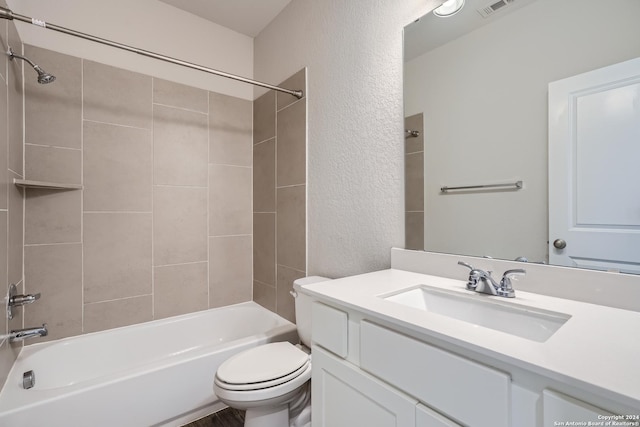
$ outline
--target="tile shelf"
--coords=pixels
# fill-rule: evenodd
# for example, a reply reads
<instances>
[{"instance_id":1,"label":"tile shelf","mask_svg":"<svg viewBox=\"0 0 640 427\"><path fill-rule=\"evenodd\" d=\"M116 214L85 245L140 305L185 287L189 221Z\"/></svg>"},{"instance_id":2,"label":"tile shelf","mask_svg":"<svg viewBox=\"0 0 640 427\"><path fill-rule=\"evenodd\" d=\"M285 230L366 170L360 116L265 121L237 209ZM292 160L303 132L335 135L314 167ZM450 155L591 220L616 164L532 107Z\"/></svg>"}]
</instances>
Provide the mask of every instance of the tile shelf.
<instances>
[{"instance_id":1,"label":"tile shelf","mask_svg":"<svg viewBox=\"0 0 640 427\"><path fill-rule=\"evenodd\" d=\"M17 186L25 188L52 189L50 190L70 190L81 189L84 187L79 184L73 184L57 183L41 181L18 179L13 178L13 183Z\"/></svg>"}]
</instances>

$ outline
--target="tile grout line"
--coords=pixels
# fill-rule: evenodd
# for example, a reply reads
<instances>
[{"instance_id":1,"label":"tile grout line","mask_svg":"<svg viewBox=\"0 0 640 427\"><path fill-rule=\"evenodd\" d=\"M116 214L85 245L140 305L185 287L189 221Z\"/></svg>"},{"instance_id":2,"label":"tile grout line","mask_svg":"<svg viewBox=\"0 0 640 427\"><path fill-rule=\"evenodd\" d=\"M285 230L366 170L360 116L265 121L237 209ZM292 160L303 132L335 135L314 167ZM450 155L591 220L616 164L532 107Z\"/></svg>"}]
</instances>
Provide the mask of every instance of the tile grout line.
<instances>
[{"instance_id":1,"label":"tile grout line","mask_svg":"<svg viewBox=\"0 0 640 427\"><path fill-rule=\"evenodd\" d=\"M207 276L206 280L207 290L207 308L211 308L212 304L211 297L211 237L210 235L211 231L211 226L210 222L211 218L210 206L211 200L211 189L209 188L211 185L211 148L211 111L210 92L207 90L207 147L208 151L207 156Z\"/></svg>"},{"instance_id":2,"label":"tile grout line","mask_svg":"<svg viewBox=\"0 0 640 427\"><path fill-rule=\"evenodd\" d=\"M278 175L278 122L277 99L277 92L274 97L274 102L273 107L275 111L274 118L274 172L274 182L275 186L274 191L275 202L274 229L275 233L274 262L275 291L275 312L278 313L278 267L278 215L277 211L278 201L278 187L277 183Z\"/></svg>"},{"instance_id":3,"label":"tile grout line","mask_svg":"<svg viewBox=\"0 0 640 427\"><path fill-rule=\"evenodd\" d=\"M207 115L208 117L208 112L204 112L187 108L183 107L156 102L152 100L152 104L153 106L157 106L175 109L183 111L191 112L196 113L203 115ZM208 90L207 92L207 98L208 98ZM209 103L208 99L207 100L207 104Z\"/></svg>"},{"instance_id":4,"label":"tile grout line","mask_svg":"<svg viewBox=\"0 0 640 427\"><path fill-rule=\"evenodd\" d=\"M82 148L63 147L61 146L51 145L41 144L29 143L25 142L24 146L29 146L47 148L51 148L65 150L78 151L82 152Z\"/></svg>"},{"instance_id":5,"label":"tile grout line","mask_svg":"<svg viewBox=\"0 0 640 427\"><path fill-rule=\"evenodd\" d=\"M153 214L155 206L155 144L155 109L154 98L155 78L151 77L151 135L151 189L150 187L151 194L151 316L154 321L155 319L155 239L155 227L154 214Z\"/></svg>"},{"instance_id":6,"label":"tile grout line","mask_svg":"<svg viewBox=\"0 0 640 427\"><path fill-rule=\"evenodd\" d=\"M85 275L84 266L85 262L84 233L84 189L82 189L81 192L81 269L81 333L85 334L85 302L84 287ZM84 63L84 59L81 58L80 66L81 70L80 88L81 94L81 118L80 122L81 142L81 181L84 187Z\"/></svg>"},{"instance_id":7,"label":"tile grout line","mask_svg":"<svg viewBox=\"0 0 640 427\"><path fill-rule=\"evenodd\" d=\"M118 127L128 128L133 129L149 131L152 131L152 129L138 126L125 125L123 124L107 122L98 120L95 120L84 118L84 105L83 107L83 122L86 122L100 124Z\"/></svg>"}]
</instances>

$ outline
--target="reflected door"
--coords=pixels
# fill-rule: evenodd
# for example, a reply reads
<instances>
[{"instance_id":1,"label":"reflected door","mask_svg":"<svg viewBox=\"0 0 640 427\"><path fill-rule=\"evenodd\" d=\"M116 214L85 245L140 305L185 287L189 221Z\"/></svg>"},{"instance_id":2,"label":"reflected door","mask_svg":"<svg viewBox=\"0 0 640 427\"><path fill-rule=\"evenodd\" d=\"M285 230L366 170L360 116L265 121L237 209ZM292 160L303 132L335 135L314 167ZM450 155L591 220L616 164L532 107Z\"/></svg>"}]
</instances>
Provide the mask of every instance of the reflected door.
<instances>
[{"instance_id":1,"label":"reflected door","mask_svg":"<svg viewBox=\"0 0 640 427\"><path fill-rule=\"evenodd\" d=\"M550 264L635 273L640 273L640 58L550 83L549 88L549 254Z\"/></svg>"}]
</instances>

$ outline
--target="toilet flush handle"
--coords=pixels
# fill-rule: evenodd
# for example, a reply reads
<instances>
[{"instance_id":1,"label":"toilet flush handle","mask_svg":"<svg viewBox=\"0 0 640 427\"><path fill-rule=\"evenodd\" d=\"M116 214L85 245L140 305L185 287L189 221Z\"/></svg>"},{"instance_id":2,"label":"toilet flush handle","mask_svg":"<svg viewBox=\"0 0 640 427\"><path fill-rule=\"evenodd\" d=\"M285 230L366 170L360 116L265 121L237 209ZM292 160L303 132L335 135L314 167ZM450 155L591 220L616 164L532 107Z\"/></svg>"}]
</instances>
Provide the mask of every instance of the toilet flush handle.
<instances>
[{"instance_id":1,"label":"toilet flush handle","mask_svg":"<svg viewBox=\"0 0 640 427\"><path fill-rule=\"evenodd\" d=\"M290 295L294 298L297 298L298 296L297 292L295 290L291 290L290 292L289 290Z\"/></svg>"}]
</instances>

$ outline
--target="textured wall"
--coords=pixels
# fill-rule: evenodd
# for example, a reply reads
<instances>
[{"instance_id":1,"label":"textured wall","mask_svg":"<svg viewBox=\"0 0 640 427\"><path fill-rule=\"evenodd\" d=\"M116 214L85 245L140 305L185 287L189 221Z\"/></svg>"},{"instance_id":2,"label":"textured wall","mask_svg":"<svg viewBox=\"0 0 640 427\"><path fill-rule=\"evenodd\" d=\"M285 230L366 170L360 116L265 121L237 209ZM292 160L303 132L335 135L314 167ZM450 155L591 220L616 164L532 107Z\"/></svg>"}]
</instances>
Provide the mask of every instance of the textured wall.
<instances>
[{"instance_id":1,"label":"textured wall","mask_svg":"<svg viewBox=\"0 0 640 427\"><path fill-rule=\"evenodd\" d=\"M404 225L403 168L404 156L402 84L402 31L404 26L434 7L438 1L411 0L400 2L389 0L293 0L283 11L254 41L254 78L270 81L280 81L306 65L308 71L308 273L337 277L390 267L389 247L404 245Z\"/></svg>"}]
</instances>

